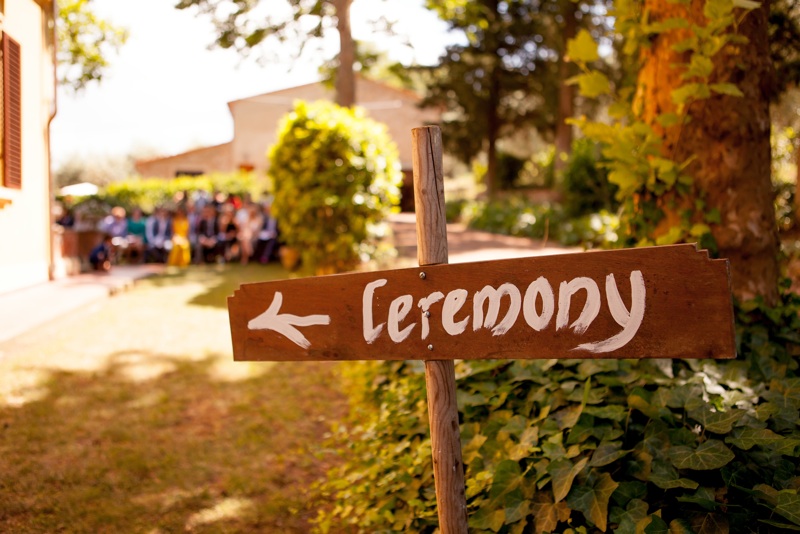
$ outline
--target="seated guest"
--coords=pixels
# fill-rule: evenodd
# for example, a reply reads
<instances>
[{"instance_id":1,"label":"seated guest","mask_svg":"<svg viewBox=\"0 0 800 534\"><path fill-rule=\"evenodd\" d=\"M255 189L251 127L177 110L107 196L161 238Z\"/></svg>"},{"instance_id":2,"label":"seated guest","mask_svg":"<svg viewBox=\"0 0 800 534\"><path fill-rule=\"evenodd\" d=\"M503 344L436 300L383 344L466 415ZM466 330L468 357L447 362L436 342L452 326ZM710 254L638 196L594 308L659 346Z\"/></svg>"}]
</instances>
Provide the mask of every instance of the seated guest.
<instances>
[{"instance_id":1,"label":"seated guest","mask_svg":"<svg viewBox=\"0 0 800 534\"><path fill-rule=\"evenodd\" d=\"M199 259L206 263L214 263L221 252L218 239L219 229L216 211L213 204L207 204L202 208L201 217L196 226L196 236L199 254Z\"/></svg>"},{"instance_id":2,"label":"seated guest","mask_svg":"<svg viewBox=\"0 0 800 534\"><path fill-rule=\"evenodd\" d=\"M127 222L127 234L128 248L127 255L129 261L140 263L144 261L145 244L146 236L146 222L140 208L134 208Z\"/></svg>"},{"instance_id":3,"label":"seated guest","mask_svg":"<svg viewBox=\"0 0 800 534\"><path fill-rule=\"evenodd\" d=\"M89 257L89 261L94 270L105 271L109 271L111 267L112 241L111 235L105 234L101 242L90 251Z\"/></svg>"},{"instance_id":4,"label":"seated guest","mask_svg":"<svg viewBox=\"0 0 800 534\"><path fill-rule=\"evenodd\" d=\"M271 205L265 204L262 209L262 223L261 228L257 235L257 239L254 256L260 263L265 264L270 262L274 255L277 248L278 231L276 219L271 214Z\"/></svg>"},{"instance_id":5,"label":"seated guest","mask_svg":"<svg viewBox=\"0 0 800 534\"><path fill-rule=\"evenodd\" d=\"M146 220L146 256L149 261L159 263L165 263L171 246L172 228L171 221L166 210L159 206L155 211L153 215Z\"/></svg>"}]
</instances>

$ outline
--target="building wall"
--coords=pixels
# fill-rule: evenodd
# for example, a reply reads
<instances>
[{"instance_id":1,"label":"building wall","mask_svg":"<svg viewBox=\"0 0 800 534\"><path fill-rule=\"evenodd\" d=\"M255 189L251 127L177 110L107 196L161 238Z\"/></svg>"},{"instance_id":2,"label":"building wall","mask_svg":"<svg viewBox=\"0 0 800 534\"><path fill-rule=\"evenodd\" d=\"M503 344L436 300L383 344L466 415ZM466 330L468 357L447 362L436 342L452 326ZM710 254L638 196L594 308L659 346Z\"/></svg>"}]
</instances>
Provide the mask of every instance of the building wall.
<instances>
[{"instance_id":1,"label":"building wall","mask_svg":"<svg viewBox=\"0 0 800 534\"><path fill-rule=\"evenodd\" d=\"M238 169L233 166L231 155L231 142L226 144L218 145L194 150L173 156L136 162L136 170L144 177L152 177L171 178L183 174L209 174L215 172L230 172Z\"/></svg>"},{"instance_id":2,"label":"building wall","mask_svg":"<svg viewBox=\"0 0 800 534\"><path fill-rule=\"evenodd\" d=\"M50 248L50 184L48 138L48 127L50 116L54 109L54 82L51 32L49 25L52 3L29 0L4 0L5 8L0 20L0 28L18 42L21 48L22 118L22 189L4 188L0 179L0 277L0 293L48 281L51 261Z\"/></svg>"},{"instance_id":3,"label":"building wall","mask_svg":"<svg viewBox=\"0 0 800 534\"><path fill-rule=\"evenodd\" d=\"M236 101L229 103L234 122L234 139L232 143L232 156L235 165L247 164L262 172L268 168L267 151L276 142L279 123L282 117L292 109L296 100L334 100L334 93L319 82ZM357 78L356 98L359 106L365 109L368 116L387 125L389 134L397 144L403 169L411 169L412 163L411 129L439 120L439 114L432 110L421 110L416 107L419 98L411 92L396 89L362 78Z\"/></svg>"}]
</instances>

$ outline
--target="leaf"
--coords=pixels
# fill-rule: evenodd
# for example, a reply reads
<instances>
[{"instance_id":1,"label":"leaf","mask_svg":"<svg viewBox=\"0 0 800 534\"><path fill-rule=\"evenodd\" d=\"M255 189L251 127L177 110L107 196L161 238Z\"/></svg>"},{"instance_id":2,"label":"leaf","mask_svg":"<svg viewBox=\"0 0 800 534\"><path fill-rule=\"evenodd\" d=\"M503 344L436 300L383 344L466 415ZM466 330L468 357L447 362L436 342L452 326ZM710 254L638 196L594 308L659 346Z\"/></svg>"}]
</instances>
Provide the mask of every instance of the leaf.
<instances>
[{"instance_id":1,"label":"leaf","mask_svg":"<svg viewBox=\"0 0 800 534\"><path fill-rule=\"evenodd\" d=\"M682 74L682 79L688 79L693 77L706 78L712 73L714 66L711 58L698 53L692 55L687 71Z\"/></svg>"},{"instance_id":2,"label":"leaf","mask_svg":"<svg viewBox=\"0 0 800 534\"><path fill-rule=\"evenodd\" d=\"M761 6L761 2L757 2L752 0L732 0L734 6L740 8L750 10L757 9Z\"/></svg>"},{"instance_id":3,"label":"leaf","mask_svg":"<svg viewBox=\"0 0 800 534\"><path fill-rule=\"evenodd\" d=\"M684 446L672 447L669 452L669 456L674 466L680 469L707 470L717 469L727 464L735 458L734 453L724 445L723 441L715 440L709 440L694 449Z\"/></svg>"},{"instance_id":4,"label":"leaf","mask_svg":"<svg viewBox=\"0 0 800 534\"><path fill-rule=\"evenodd\" d=\"M570 61L577 62L587 63L595 61L599 59L598 46L588 31L582 28L575 38L567 41L567 55Z\"/></svg>"},{"instance_id":5,"label":"leaf","mask_svg":"<svg viewBox=\"0 0 800 534\"><path fill-rule=\"evenodd\" d=\"M720 513L708 513L699 515L693 517L691 524L695 534L727 534L729 531L729 525L726 516Z\"/></svg>"},{"instance_id":6,"label":"leaf","mask_svg":"<svg viewBox=\"0 0 800 534\"><path fill-rule=\"evenodd\" d=\"M684 104L689 100L700 100L710 97L710 92L709 85L704 83L689 83L681 86L677 89L673 90L671 94L673 102L679 105Z\"/></svg>"},{"instance_id":7,"label":"leaf","mask_svg":"<svg viewBox=\"0 0 800 534\"><path fill-rule=\"evenodd\" d=\"M608 473L603 473L594 478L593 484L582 484L575 487L568 497L567 502L571 508L581 511L596 527L605 532L607 526L608 512L608 503L611 496L618 485Z\"/></svg>"},{"instance_id":8,"label":"leaf","mask_svg":"<svg viewBox=\"0 0 800 534\"><path fill-rule=\"evenodd\" d=\"M550 496L547 494L539 492L534 496L534 502L531 506L530 511L534 518L536 533L552 532L555 531L559 522L570 520L571 511L566 502L554 503L548 500Z\"/></svg>"},{"instance_id":9,"label":"leaf","mask_svg":"<svg viewBox=\"0 0 800 534\"><path fill-rule=\"evenodd\" d=\"M677 243L682 237L682 232L681 228L677 226L672 226L674 227L670 227L667 233L658 237L656 240L656 245L669 245Z\"/></svg>"},{"instance_id":10,"label":"leaf","mask_svg":"<svg viewBox=\"0 0 800 534\"><path fill-rule=\"evenodd\" d=\"M530 510L530 502L526 499L522 499L512 503L510 506L506 506L504 510L505 520L505 524L509 524L521 521L527 516Z\"/></svg>"},{"instance_id":11,"label":"leaf","mask_svg":"<svg viewBox=\"0 0 800 534\"><path fill-rule=\"evenodd\" d=\"M583 458L574 465L570 460L564 458L550 463L547 469L552 478L553 494L556 503L560 501L566 497L572 487L573 480L583 469L588 462L588 458Z\"/></svg>"},{"instance_id":12,"label":"leaf","mask_svg":"<svg viewBox=\"0 0 800 534\"><path fill-rule=\"evenodd\" d=\"M798 525L800 525L800 496L795 492L788 490L780 491L777 497L777 504L774 510L780 515Z\"/></svg>"},{"instance_id":13,"label":"leaf","mask_svg":"<svg viewBox=\"0 0 800 534\"><path fill-rule=\"evenodd\" d=\"M468 524L471 529L490 530L497 533L503 526L505 522L505 512L503 509L490 511L488 508L482 508L469 516Z\"/></svg>"},{"instance_id":14,"label":"leaf","mask_svg":"<svg viewBox=\"0 0 800 534\"><path fill-rule=\"evenodd\" d=\"M695 489L700 485L692 480L684 478L680 478L676 470L671 465L661 461L653 462L652 470L648 478L648 481L665 490L678 488Z\"/></svg>"},{"instance_id":15,"label":"leaf","mask_svg":"<svg viewBox=\"0 0 800 534\"><path fill-rule=\"evenodd\" d=\"M505 460L496 465L492 484L489 496L492 499L496 499L512 491L518 487L523 478L518 461L509 460Z\"/></svg>"},{"instance_id":16,"label":"leaf","mask_svg":"<svg viewBox=\"0 0 800 534\"><path fill-rule=\"evenodd\" d=\"M628 503L625 511L621 513L612 514L611 521L618 523L618 527L614 530L615 534L636 534L636 526L638 522L647 517L648 507L647 503L640 499L634 499ZM619 511L620 508L613 509Z\"/></svg>"},{"instance_id":17,"label":"leaf","mask_svg":"<svg viewBox=\"0 0 800 534\"><path fill-rule=\"evenodd\" d=\"M727 83L716 83L709 85L710 90L716 93L740 97L744 97L744 95L739 88L735 84Z\"/></svg>"},{"instance_id":18,"label":"leaf","mask_svg":"<svg viewBox=\"0 0 800 534\"><path fill-rule=\"evenodd\" d=\"M733 425L745 414L744 410L733 409L722 412L716 411L712 411L708 405L703 405L702 407L689 411L689 416L699 422L706 430L719 434L726 434L732 431ZM706 225L694 225L697 226L702 226L708 229Z\"/></svg>"},{"instance_id":19,"label":"leaf","mask_svg":"<svg viewBox=\"0 0 800 534\"><path fill-rule=\"evenodd\" d=\"M644 534L669 534L670 530L667 524L660 516L654 514L650 516L651 521L643 530Z\"/></svg>"},{"instance_id":20,"label":"leaf","mask_svg":"<svg viewBox=\"0 0 800 534\"><path fill-rule=\"evenodd\" d=\"M622 444L615 442L613 443L603 443L599 445L592 455L589 467L600 467L610 464L628 454L631 451L621 450Z\"/></svg>"},{"instance_id":21,"label":"leaf","mask_svg":"<svg viewBox=\"0 0 800 534\"><path fill-rule=\"evenodd\" d=\"M596 71L592 71L588 73L578 75L568 79L566 82L571 85L578 84L581 95L588 98L594 98L611 92L611 88L609 80L603 73Z\"/></svg>"},{"instance_id":22,"label":"leaf","mask_svg":"<svg viewBox=\"0 0 800 534\"><path fill-rule=\"evenodd\" d=\"M584 414L593 416L599 418L607 419L618 422L624 421L627 418L628 412L623 406L617 405L607 405L601 407L587 406L584 410Z\"/></svg>"},{"instance_id":23,"label":"leaf","mask_svg":"<svg viewBox=\"0 0 800 534\"><path fill-rule=\"evenodd\" d=\"M768 429L741 428L737 430L733 436L729 436L724 440L728 443L742 450L748 450L755 446L769 446L779 442L785 438Z\"/></svg>"},{"instance_id":24,"label":"leaf","mask_svg":"<svg viewBox=\"0 0 800 534\"><path fill-rule=\"evenodd\" d=\"M657 122L662 126L666 128L679 124L683 121L683 118L679 115L675 113L663 113L657 116Z\"/></svg>"}]
</instances>

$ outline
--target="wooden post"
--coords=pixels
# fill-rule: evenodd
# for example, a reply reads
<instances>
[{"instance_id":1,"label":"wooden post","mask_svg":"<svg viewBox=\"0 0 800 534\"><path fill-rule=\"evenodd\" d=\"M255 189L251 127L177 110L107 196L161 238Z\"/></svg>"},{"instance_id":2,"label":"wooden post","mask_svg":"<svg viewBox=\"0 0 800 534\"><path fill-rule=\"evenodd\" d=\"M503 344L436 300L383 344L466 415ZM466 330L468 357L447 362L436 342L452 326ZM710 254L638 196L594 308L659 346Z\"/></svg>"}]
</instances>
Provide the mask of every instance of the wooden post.
<instances>
[{"instance_id":1,"label":"wooden post","mask_svg":"<svg viewBox=\"0 0 800 534\"><path fill-rule=\"evenodd\" d=\"M464 467L462 461L454 366L453 359L426 361L426 383L437 506L440 531L444 534L467 534L467 518L464 477ZM413 151L413 174L415 205L417 224L418 261L420 266L448 263L448 253L442 163L442 142L440 129L435 126L412 129ZM435 346L429 345L429 350L436 350Z\"/></svg>"}]
</instances>

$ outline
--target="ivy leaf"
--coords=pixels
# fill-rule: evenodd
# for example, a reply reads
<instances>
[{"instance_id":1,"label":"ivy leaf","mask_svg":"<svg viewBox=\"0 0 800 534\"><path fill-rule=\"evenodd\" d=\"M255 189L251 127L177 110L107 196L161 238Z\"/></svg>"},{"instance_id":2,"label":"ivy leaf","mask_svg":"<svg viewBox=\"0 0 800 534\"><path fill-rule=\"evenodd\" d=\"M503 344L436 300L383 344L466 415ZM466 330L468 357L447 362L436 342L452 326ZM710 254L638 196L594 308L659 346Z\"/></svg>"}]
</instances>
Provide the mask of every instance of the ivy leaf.
<instances>
[{"instance_id":1,"label":"ivy leaf","mask_svg":"<svg viewBox=\"0 0 800 534\"><path fill-rule=\"evenodd\" d=\"M710 92L709 85L704 83L689 83L681 86L677 89L673 90L671 94L673 102L678 105L685 104L689 99L698 100L706 99L710 97Z\"/></svg>"},{"instance_id":2,"label":"ivy leaf","mask_svg":"<svg viewBox=\"0 0 800 534\"><path fill-rule=\"evenodd\" d=\"M670 534L670 530L667 524L660 516L654 514L650 516L650 523L645 526L643 530L644 534Z\"/></svg>"},{"instance_id":3,"label":"ivy leaf","mask_svg":"<svg viewBox=\"0 0 800 534\"><path fill-rule=\"evenodd\" d=\"M780 515L798 525L800 525L800 496L795 492L788 490L784 490L779 493L777 497L777 504L774 510Z\"/></svg>"},{"instance_id":4,"label":"ivy leaf","mask_svg":"<svg viewBox=\"0 0 800 534\"><path fill-rule=\"evenodd\" d=\"M659 461L655 461L652 466L652 470L648 479L648 481L665 490L677 488L695 489L700 485L692 480L684 478L680 478L676 470L670 465L665 462Z\"/></svg>"},{"instance_id":5,"label":"ivy leaf","mask_svg":"<svg viewBox=\"0 0 800 534\"><path fill-rule=\"evenodd\" d=\"M715 84L710 84L709 86L710 90L714 92L719 94L723 94L740 97L744 97L744 95L739 88L735 84L727 83L717 83Z\"/></svg>"},{"instance_id":6,"label":"ivy leaf","mask_svg":"<svg viewBox=\"0 0 800 534\"><path fill-rule=\"evenodd\" d=\"M685 520L681 519L675 519L670 522L669 527L670 534L694 534L693 532Z\"/></svg>"},{"instance_id":7,"label":"ivy leaf","mask_svg":"<svg viewBox=\"0 0 800 534\"><path fill-rule=\"evenodd\" d=\"M736 7L748 10L751 10L759 8L762 2L758 2L750 0L732 0L733 5Z\"/></svg>"},{"instance_id":8,"label":"ivy leaf","mask_svg":"<svg viewBox=\"0 0 800 534\"><path fill-rule=\"evenodd\" d=\"M596 71L592 71L588 73L578 75L568 79L566 82L571 85L578 84L581 95L590 98L594 98L611 92L611 88L609 80L603 73Z\"/></svg>"},{"instance_id":9,"label":"ivy leaf","mask_svg":"<svg viewBox=\"0 0 800 534\"><path fill-rule=\"evenodd\" d=\"M709 440L694 449L684 446L672 447L669 452L669 456L674 466L680 469L707 470L718 469L727 464L735 458L734 453L724 445L723 441L715 440Z\"/></svg>"},{"instance_id":10,"label":"ivy leaf","mask_svg":"<svg viewBox=\"0 0 800 534\"><path fill-rule=\"evenodd\" d=\"M611 495L619 484L613 480L610 474L603 473L597 477L594 477L594 483L589 483L576 486L570 494L567 500L569 506L583 513L585 517L591 521L596 527L605 532L607 526L608 512L608 503Z\"/></svg>"},{"instance_id":11,"label":"ivy leaf","mask_svg":"<svg viewBox=\"0 0 800 534\"><path fill-rule=\"evenodd\" d=\"M702 407L689 411L689 416L699 422L707 431L719 434L726 434L731 432L733 425L745 414L745 410L737 410L733 409L722 412L713 412L707 405L703 405ZM708 226L697 224L691 231L692 235L701 235L709 230ZM699 234L694 233L695 227L703 226Z\"/></svg>"},{"instance_id":12,"label":"ivy leaf","mask_svg":"<svg viewBox=\"0 0 800 534\"><path fill-rule=\"evenodd\" d=\"M502 528L505 523L505 512L503 509L490 511L488 508L481 508L470 516L468 520L468 524L471 529L490 530L494 532L498 532Z\"/></svg>"},{"instance_id":13,"label":"ivy leaf","mask_svg":"<svg viewBox=\"0 0 800 534\"><path fill-rule=\"evenodd\" d=\"M682 117L675 113L663 113L657 116L657 122L662 126L666 128L679 124L683 121Z\"/></svg>"},{"instance_id":14,"label":"ivy leaf","mask_svg":"<svg viewBox=\"0 0 800 534\"><path fill-rule=\"evenodd\" d=\"M618 523L618 527L614 531L615 534L636 534L636 524L647 516L648 506L646 502L640 499L634 499L628 503L625 511L621 513L611 513L611 521ZM619 507L612 510L617 511L621 510Z\"/></svg>"},{"instance_id":15,"label":"ivy leaf","mask_svg":"<svg viewBox=\"0 0 800 534\"><path fill-rule=\"evenodd\" d=\"M518 461L509 460L505 460L496 465L495 471L491 488L489 495L490 499L496 499L512 491L518 487L523 478Z\"/></svg>"},{"instance_id":16,"label":"ivy leaf","mask_svg":"<svg viewBox=\"0 0 800 534\"><path fill-rule=\"evenodd\" d=\"M733 436L729 436L724 440L728 443L742 450L749 450L755 446L769 446L779 442L785 438L768 429L743 428L736 431Z\"/></svg>"},{"instance_id":17,"label":"ivy leaf","mask_svg":"<svg viewBox=\"0 0 800 534\"><path fill-rule=\"evenodd\" d=\"M687 79L695 77L706 78L711 75L714 66L711 58L701 54L696 53L692 55L687 71L682 74L682 79Z\"/></svg>"},{"instance_id":18,"label":"ivy leaf","mask_svg":"<svg viewBox=\"0 0 800 534\"><path fill-rule=\"evenodd\" d=\"M603 443L597 447L592 456L589 466L592 467L600 467L610 464L628 454L631 451L621 450L621 443L615 442L611 443Z\"/></svg>"},{"instance_id":19,"label":"ivy leaf","mask_svg":"<svg viewBox=\"0 0 800 534\"><path fill-rule=\"evenodd\" d=\"M692 528L696 534L717 534L729 532L729 525L725 515L717 513L709 513L692 517Z\"/></svg>"},{"instance_id":20,"label":"ivy leaf","mask_svg":"<svg viewBox=\"0 0 800 534\"><path fill-rule=\"evenodd\" d=\"M666 234L659 236L656 240L656 245L669 245L677 243L681 239L682 235L682 230L679 226L670 227Z\"/></svg>"},{"instance_id":21,"label":"ivy leaf","mask_svg":"<svg viewBox=\"0 0 800 534\"><path fill-rule=\"evenodd\" d=\"M769 525L778 529L787 530L800 531L800 526L793 525L785 523L777 522L778 521L765 520L761 519L759 522Z\"/></svg>"},{"instance_id":22,"label":"ivy leaf","mask_svg":"<svg viewBox=\"0 0 800 534\"><path fill-rule=\"evenodd\" d=\"M554 503L548 500L550 495L540 492L535 495L533 504L530 509L531 513L534 517L535 527L535 532L539 533L555 531L559 522L570 520L571 511L566 502Z\"/></svg>"},{"instance_id":23,"label":"ivy leaf","mask_svg":"<svg viewBox=\"0 0 800 534\"><path fill-rule=\"evenodd\" d=\"M570 61L577 62L587 63L595 61L599 59L598 48L597 44L587 30L581 29L575 38L568 40L567 47L567 55Z\"/></svg>"},{"instance_id":24,"label":"ivy leaf","mask_svg":"<svg viewBox=\"0 0 800 534\"><path fill-rule=\"evenodd\" d=\"M566 497L572 487L573 480L583 469L588 462L588 458L583 458L574 465L569 459L564 458L550 463L547 469L552 478L553 493L556 504Z\"/></svg>"},{"instance_id":25,"label":"ivy leaf","mask_svg":"<svg viewBox=\"0 0 800 534\"><path fill-rule=\"evenodd\" d=\"M617 405L608 405L600 407L588 406L584 409L584 414L598 418L607 419L618 422L624 421L627 418L628 412L623 406Z\"/></svg>"},{"instance_id":26,"label":"ivy leaf","mask_svg":"<svg viewBox=\"0 0 800 534\"><path fill-rule=\"evenodd\" d=\"M506 506L504 511L505 519L505 524L509 524L521 521L527 516L530 510L530 501L526 499L519 499Z\"/></svg>"}]
</instances>

